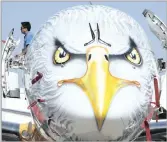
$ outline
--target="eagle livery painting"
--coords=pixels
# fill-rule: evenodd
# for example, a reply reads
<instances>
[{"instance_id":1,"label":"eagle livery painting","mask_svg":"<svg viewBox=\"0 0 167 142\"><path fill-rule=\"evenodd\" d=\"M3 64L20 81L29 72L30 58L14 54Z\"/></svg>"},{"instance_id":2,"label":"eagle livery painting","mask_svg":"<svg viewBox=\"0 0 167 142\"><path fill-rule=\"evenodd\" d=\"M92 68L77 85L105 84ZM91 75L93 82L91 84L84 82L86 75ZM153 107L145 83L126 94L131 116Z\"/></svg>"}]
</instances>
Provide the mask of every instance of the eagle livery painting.
<instances>
[{"instance_id":1,"label":"eagle livery painting","mask_svg":"<svg viewBox=\"0 0 167 142\"><path fill-rule=\"evenodd\" d=\"M151 140L146 129L149 127L149 123L155 114L155 107L158 103L155 104L152 100L160 90L160 78L156 62L156 59L149 41L142 27L131 17L125 13L114 8L100 5L82 5L66 9L59 12L49 19L38 31L35 35L27 51L24 62L25 66L25 87L26 97L29 104L29 109L33 118L35 126L40 134L45 140L54 141L133 141L140 135L143 130L146 130L147 140Z\"/></svg>"},{"instance_id":2,"label":"eagle livery painting","mask_svg":"<svg viewBox=\"0 0 167 142\"><path fill-rule=\"evenodd\" d=\"M132 140L144 127L144 121L152 112L151 102L154 91L153 81L154 76L158 76L154 57L147 37L140 25L133 19L125 13L111 7L91 5L89 6L78 6L61 11L49 19L42 27L35 36L26 56L27 58L26 62L27 66L30 70L31 78L37 75L41 76L40 81L35 83L30 89L26 88L30 104L34 101L39 99L44 101L39 101L36 105L31 107L32 112L38 123L44 131L47 137L52 140L98 140Z\"/></svg>"}]
</instances>

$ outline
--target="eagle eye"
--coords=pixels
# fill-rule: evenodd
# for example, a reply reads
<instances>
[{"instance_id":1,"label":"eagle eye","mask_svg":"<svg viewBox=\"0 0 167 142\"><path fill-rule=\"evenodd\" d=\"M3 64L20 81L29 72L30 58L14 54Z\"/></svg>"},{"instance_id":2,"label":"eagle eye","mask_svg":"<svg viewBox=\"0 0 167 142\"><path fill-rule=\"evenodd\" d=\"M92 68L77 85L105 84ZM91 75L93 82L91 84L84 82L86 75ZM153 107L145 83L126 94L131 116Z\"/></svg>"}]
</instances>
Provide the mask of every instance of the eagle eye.
<instances>
[{"instance_id":1,"label":"eagle eye","mask_svg":"<svg viewBox=\"0 0 167 142\"><path fill-rule=\"evenodd\" d=\"M55 52L53 58L54 64L62 64L66 62L70 59L70 54L65 51L62 47L59 47Z\"/></svg>"},{"instance_id":2,"label":"eagle eye","mask_svg":"<svg viewBox=\"0 0 167 142\"><path fill-rule=\"evenodd\" d=\"M125 58L131 63L135 65L139 65L137 66L141 65L142 61L142 59L139 53L136 48L132 48L131 51L125 54Z\"/></svg>"}]
</instances>

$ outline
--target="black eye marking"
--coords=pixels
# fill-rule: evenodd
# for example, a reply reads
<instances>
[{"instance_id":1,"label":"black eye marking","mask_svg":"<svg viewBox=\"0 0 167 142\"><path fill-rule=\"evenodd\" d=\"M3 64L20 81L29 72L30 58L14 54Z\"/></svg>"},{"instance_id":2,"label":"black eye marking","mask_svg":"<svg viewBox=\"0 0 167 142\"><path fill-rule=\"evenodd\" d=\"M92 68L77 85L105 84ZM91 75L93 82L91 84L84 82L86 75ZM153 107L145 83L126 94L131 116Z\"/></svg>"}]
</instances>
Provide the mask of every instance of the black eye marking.
<instances>
[{"instance_id":1,"label":"black eye marking","mask_svg":"<svg viewBox=\"0 0 167 142\"><path fill-rule=\"evenodd\" d=\"M106 60L109 61L109 59L107 55L104 55Z\"/></svg>"},{"instance_id":2,"label":"black eye marking","mask_svg":"<svg viewBox=\"0 0 167 142\"><path fill-rule=\"evenodd\" d=\"M65 58L66 53L72 54L65 48L64 43L63 43L57 38L56 37L54 41L54 45L58 50L59 47L63 48L64 52L63 54ZM59 55L59 57L60 57L60 56Z\"/></svg>"},{"instance_id":3,"label":"black eye marking","mask_svg":"<svg viewBox=\"0 0 167 142\"><path fill-rule=\"evenodd\" d=\"M133 39L130 37L129 38L129 44L131 48L137 48L137 46Z\"/></svg>"},{"instance_id":4,"label":"black eye marking","mask_svg":"<svg viewBox=\"0 0 167 142\"><path fill-rule=\"evenodd\" d=\"M54 41L54 45L58 47L64 47L64 46L60 41L60 40L56 38Z\"/></svg>"},{"instance_id":5,"label":"black eye marking","mask_svg":"<svg viewBox=\"0 0 167 142\"><path fill-rule=\"evenodd\" d=\"M91 59L91 54L89 54L88 61Z\"/></svg>"}]
</instances>

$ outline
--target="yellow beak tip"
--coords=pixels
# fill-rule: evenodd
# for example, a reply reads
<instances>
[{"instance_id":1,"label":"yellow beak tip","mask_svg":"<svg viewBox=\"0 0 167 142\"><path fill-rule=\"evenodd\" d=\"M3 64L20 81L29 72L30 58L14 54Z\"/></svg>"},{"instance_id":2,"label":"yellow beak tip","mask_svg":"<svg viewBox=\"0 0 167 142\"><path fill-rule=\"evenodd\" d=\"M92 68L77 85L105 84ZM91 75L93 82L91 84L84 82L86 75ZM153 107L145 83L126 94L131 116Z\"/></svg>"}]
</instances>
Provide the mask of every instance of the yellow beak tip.
<instances>
[{"instance_id":1,"label":"yellow beak tip","mask_svg":"<svg viewBox=\"0 0 167 142\"><path fill-rule=\"evenodd\" d=\"M97 126L99 131L101 131L102 127L103 127L104 119L97 119L96 117Z\"/></svg>"},{"instance_id":2,"label":"yellow beak tip","mask_svg":"<svg viewBox=\"0 0 167 142\"><path fill-rule=\"evenodd\" d=\"M103 126L98 126L98 130L101 131L102 127Z\"/></svg>"}]
</instances>

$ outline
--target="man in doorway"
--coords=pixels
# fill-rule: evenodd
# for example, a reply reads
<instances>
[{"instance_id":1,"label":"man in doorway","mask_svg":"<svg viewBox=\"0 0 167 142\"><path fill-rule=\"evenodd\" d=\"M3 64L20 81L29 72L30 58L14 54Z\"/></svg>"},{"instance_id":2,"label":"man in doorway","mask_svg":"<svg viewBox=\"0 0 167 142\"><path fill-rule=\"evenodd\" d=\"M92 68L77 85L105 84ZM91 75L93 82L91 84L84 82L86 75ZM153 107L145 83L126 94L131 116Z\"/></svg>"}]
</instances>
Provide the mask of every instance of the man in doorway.
<instances>
[{"instance_id":1,"label":"man in doorway","mask_svg":"<svg viewBox=\"0 0 167 142\"><path fill-rule=\"evenodd\" d=\"M25 58L24 57L25 54L26 56L27 50L28 49L31 42L33 38L33 34L30 32L31 28L31 26L30 22L21 22L21 29L20 29L22 34L24 34L24 46L21 53L15 56L16 58L21 57ZM23 70L22 69L19 73L20 75L20 77L21 81L20 79L19 84L20 88L24 88L26 87L25 84L25 78L26 72Z\"/></svg>"},{"instance_id":2,"label":"man in doorway","mask_svg":"<svg viewBox=\"0 0 167 142\"><path fill-rule=\"evenodd\" d=\"M33 34L29 31L31 30L31 26L30 22L21 22L21 33L25 35L24 38L24 46L22 50L22 53L18 55L16 55L16 57L24 55L27 53L27 48L28 50L29 44L30 44L32 39L33 39Z\"/></svg>"}]
</instances>

